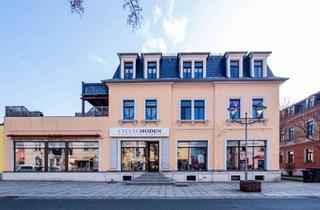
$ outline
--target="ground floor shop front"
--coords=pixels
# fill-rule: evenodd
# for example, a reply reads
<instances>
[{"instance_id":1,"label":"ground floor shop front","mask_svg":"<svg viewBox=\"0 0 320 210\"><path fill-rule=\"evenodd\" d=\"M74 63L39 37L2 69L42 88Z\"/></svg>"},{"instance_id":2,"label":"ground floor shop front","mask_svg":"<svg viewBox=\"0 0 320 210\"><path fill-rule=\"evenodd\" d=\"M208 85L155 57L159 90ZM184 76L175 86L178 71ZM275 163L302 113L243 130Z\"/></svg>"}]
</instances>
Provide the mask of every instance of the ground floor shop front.
<instances>
[{"instance_id":1,"label":"ground floor shop front","mask_svg":"<svg viewBox=\"0 0 320 210\"><path fill-rule=\"evenodd\" d=\"M219 182L238 181L244 178L245 160L245 143L244 139L228 138L216 143L210 130L200 131L195 130L191 133L187 131L171 132L169 128L110 128L106 133L90 134L83 130L81 135L64 134L60 135L40 135L34 134L30 135L14 134L7 135L5 145L6 152L5 161L6 169L3 173L3 180L48 180L99 181L118 182L132 180L144 173L160 173L179 182L193 181L210 182ZM271 142L270 138L248 139L247 159L250 179L268 181L280 181L280 171L270 166L270 158L273 152L270 148Z\"/></svg>"}]
</instances>

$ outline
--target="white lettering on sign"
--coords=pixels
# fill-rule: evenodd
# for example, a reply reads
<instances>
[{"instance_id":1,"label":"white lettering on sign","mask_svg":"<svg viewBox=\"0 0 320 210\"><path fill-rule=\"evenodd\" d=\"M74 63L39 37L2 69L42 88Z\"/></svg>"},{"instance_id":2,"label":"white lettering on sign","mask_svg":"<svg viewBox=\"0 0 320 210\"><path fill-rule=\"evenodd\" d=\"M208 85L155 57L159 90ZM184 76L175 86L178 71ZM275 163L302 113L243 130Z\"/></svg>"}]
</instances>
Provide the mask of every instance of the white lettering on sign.
<instances>
[{"instance_id":1,"label":"white lettering on sign","mask_svg":"<svg viewBox=\"0 0 320 210\"><path fill-rule=\"evenodd\" d=\"M169 135L169 128L110 128L110 136L115 137L157 137L168 137Z\"/></svg>"}]
</instances>

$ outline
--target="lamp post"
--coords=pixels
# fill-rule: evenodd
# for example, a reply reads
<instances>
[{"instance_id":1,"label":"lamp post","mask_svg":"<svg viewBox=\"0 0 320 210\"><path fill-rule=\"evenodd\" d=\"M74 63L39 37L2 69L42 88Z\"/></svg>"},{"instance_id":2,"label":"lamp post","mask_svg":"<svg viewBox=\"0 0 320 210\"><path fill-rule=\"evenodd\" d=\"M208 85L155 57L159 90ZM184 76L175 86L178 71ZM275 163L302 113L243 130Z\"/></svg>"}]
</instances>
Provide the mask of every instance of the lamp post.
<instances>
[{"instance_id":1,"label":"lamp post","mask_svg":"<svg viewBox=\"0 0 320 210\"><path fill-rule=\"evenodd\" d=\"M253 104L254 111L255 109L256 117L254 118L248 118L247 113L246 111L245 113L245 117L243 118L240 117L240 112L237 118L236 119L236 114L238 110L239 112L239 106L235 103L231 103L228 109L231 115L231 122L235 122L245 126L245 181L248 181L248 160L247 156L248 142L248 125L253 124L257 122L260 122L263 117L263 113L264 111L267 107L261 102L258 103L254 105Z\"/></svg>"}]
</instances>

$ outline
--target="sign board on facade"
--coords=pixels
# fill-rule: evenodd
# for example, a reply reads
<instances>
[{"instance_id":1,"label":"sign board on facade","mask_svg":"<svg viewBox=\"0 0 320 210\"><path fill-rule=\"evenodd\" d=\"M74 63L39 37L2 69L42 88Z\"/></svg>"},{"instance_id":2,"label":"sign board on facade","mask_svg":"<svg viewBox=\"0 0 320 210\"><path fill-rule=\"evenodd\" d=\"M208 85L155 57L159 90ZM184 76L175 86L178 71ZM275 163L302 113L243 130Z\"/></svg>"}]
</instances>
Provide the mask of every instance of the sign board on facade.
<instances>
[{"instance_id":1,"label":"sign board on facade","mask_svg":"<svg viewBox=\"0 0 320 210\"><path fill-rule=\"evenodd\" d=\"M169 135L169 128L110 128L109 132L111 137L168 137Z\"/></svg>"}]
</instances>

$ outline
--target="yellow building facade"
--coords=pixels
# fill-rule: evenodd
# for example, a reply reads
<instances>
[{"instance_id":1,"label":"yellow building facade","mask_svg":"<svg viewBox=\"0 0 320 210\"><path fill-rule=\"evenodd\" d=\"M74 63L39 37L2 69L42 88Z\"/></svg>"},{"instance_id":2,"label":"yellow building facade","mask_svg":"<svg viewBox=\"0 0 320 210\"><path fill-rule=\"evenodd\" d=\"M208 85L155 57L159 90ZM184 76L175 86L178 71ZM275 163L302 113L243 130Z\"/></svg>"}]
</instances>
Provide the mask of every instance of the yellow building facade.
<instances>
[{"instance_id":1,"label":"yellow building facade","mask_svg":"<svg viewBox=\"0 0 320 210\"><path fill-rule=\"evenodd\" d=\"M45 117L38 113L27 112L26 116L22 116L18 107L7 107L7 114L5 118L4 163L4 171L3 178L7 180L75 180L120 181L129 180L145 173L160 173L177 181L200 181L207 182L236 181L244 178L245 153L244 146L244 127L233 122L234 118L242 118L246 112L252 118L260 120L248 128L248 144L247 159L250 179L273 181L280 180L278 157L279 145L279 86L287 79L274 76L268 66L266 61L270 52L228 52L221 56L208 53L179 53L175 55L163 55L159 53L118 53L120 63L112 79L103 80L101 84L83 84L82 93L82 112L73 117ZM268 108L259 117L255 109L257 103L262 103ZM235 116L231 116L228 108L232 105L236 105L237 109ZM84 105L87 100L93 107L87 111Z\"/></svg>"}]
</instances>

